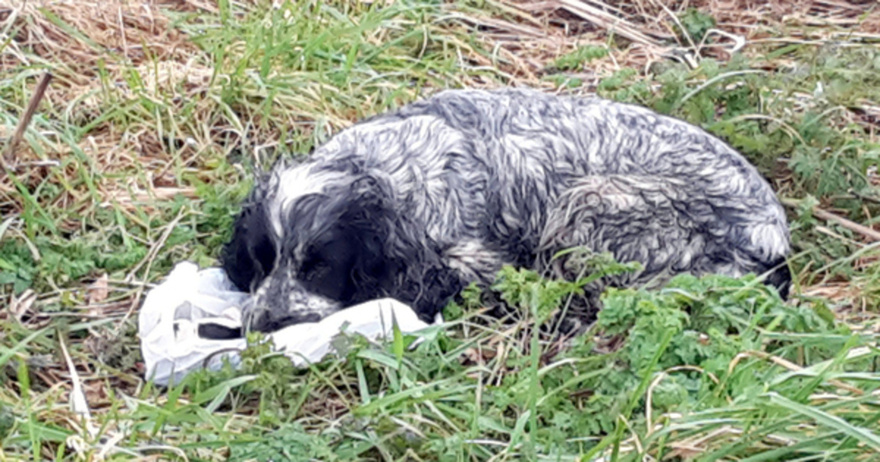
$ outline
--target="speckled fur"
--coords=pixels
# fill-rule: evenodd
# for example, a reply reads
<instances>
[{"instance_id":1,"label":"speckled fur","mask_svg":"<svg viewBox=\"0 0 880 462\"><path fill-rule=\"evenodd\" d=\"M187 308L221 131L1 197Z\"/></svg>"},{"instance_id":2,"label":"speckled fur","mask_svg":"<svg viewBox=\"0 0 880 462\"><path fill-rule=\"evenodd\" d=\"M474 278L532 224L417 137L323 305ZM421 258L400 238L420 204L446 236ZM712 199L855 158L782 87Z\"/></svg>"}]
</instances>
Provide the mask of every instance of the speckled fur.
<instances>
[{"instance_id":1,"label":"speckled fur","mask_svg":"<svg viewBox=\"0 0 880 462\"><path fill-rule=\"evenodd\" d=\"M332 311L367 300L389 296L412 305L423 319L431 321L446 302L471 281L489 282L504 264L547 269L555 265L551 257L562 249L579 246L612 253L620 261L638 260L645 266L641 272L602 281L614 285L659 284L678 273L769 273L767 280L786 294L791 277L784 262L790 246L785 214L769 185L739 153L699 128L641 107L594 98L559 97L528 90L448 90L393 112L372 117L337 134L300 163L281 162L259 182L239 218L233 238L224 252L224 267L239 287L257 294L245 315L252 329L271 330L293 323L319 319Z\"/></svg>"}]
</instances>

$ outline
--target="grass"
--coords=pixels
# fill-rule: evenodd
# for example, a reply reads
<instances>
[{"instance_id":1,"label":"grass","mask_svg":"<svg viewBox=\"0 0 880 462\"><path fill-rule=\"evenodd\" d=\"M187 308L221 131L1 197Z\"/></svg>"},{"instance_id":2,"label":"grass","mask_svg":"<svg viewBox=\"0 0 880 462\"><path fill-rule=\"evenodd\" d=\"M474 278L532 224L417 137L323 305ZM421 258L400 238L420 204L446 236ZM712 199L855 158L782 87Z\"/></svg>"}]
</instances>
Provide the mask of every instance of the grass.
<instances>
[{"instance_id":1,"label":"grass","mask_svg":"<svg viewBox=\"0 0 880 462\"><path fill-rule=\"evenodd\" d=\"M768 3L761 15L743 3L690 2L691 9L672 2L606 3L618 26L602 22L602 15L570 1L551 12L544 3L493 1L310 2L222 1L139 2L119 0L86 5L32 1L0 6L0 141L6 145L42 73L50 70L55 78L9 168L0 178L0 369L0 460L88 460L146 458L169 460L594 460L880 461L878 342L879 246L863 229L877 223L880 108L880 12L867 5ZM298 371L259 341L247 350L240 369L195 374L177 387L161 390L144 381L136 328L137 309L145 291L183 258L212 266L253 172L280 156L301 155L354 120L395 107L442 88L527 85L564 93L590 93L645 105L702 126L738 148L767 176L788 206L795 250L790 260L798 282L788 303L752 279L680 277L662 291L616 290L604 294L605 308L589 332L562 344L537 330L577 287L513 269L502 273L493 291L513 309L507 323L486 318L482 293L469 289L462 306L448 306L449 329L430 331L414 350L349 338L343 356ZM713 29L743 36L747 46L730 54L733 41Z\"/></svg>"}]
</instances>

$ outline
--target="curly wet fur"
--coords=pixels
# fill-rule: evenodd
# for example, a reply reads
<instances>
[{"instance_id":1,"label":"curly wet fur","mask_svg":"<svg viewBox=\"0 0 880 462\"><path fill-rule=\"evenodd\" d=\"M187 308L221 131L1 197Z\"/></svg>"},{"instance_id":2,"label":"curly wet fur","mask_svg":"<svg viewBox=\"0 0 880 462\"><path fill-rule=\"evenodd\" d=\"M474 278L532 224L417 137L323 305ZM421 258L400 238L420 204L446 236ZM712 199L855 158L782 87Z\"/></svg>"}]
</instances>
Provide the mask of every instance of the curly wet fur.
<instances>
[{"instance_id":1,"label":"curly wet fur","mask_svg":"<svg viewBox=\"0 0 880 462\"><path fill-rule=\"evenodd\" d=\"M250 329L269 331L297 322L314 321L338 309L372 299L390 296L410 305L428 322L470 281L489 283L504 264L540 269L566 268L551 257L563 249L580 246L596 252L610 252L620 261L640 261L643 271L602 281L614 285L658 284L681 272L726 274L769 273L767 280L786 296L791 277L784 260L790 249L785 214L769 185L739 153L699 128L641 107L594 98L559 97L528 90L448 90L393 112L371 117L335 135L302 162L280 162L257 184L238 219L232 239L223 253L223 266L238 287L255 293L254 303L244 310Z\"/></svg>"}]
</instances>

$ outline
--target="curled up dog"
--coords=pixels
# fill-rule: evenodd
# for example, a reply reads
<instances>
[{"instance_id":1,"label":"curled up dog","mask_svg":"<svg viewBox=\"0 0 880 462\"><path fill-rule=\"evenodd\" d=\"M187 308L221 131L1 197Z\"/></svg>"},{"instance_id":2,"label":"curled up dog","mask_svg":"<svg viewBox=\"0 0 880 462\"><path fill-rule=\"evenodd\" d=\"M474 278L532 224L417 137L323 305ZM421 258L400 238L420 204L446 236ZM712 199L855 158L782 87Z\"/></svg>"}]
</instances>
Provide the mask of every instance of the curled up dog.
<instances>
[{"instance_id":1,"label":"curled up dog","mask_svg":"<svg viewBox=\"0 0 880 462\"><path fill-rule=\"evenodd\" d=\"M760 274L785 297L792 279L785 260L790 248L786 217L772 189L752 165L728 145L695 126L636 106L592 98L553 96L530 90L497 90L451 90L358 123L332 137L302 162L279 162L258 183L244 205L222 257L223 267L239 289L254 293L253 303L244 309L245 323L251 330L272 331L291 324L318 320L337 310L376 298L391 297L408 304L425 320L431 322L446 303L471 282L490 283L504 264L543 270L567 267L553 256L574 246L612 254L619 262L639 261L642 270L602 280L603 285L626 286L660 284L679 273Z\"/></svg>"}]
</instances>

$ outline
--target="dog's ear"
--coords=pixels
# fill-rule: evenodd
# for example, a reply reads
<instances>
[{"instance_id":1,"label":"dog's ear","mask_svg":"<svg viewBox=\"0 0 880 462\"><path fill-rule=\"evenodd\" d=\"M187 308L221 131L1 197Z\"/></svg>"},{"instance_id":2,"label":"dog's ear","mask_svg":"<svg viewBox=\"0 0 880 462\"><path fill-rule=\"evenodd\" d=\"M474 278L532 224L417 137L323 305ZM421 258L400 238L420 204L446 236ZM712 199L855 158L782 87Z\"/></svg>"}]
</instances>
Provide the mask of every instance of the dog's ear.
<instances>
[{"instance_id":1,"label":"dog's ear","mask_svg":"<svg viewBox=\"0 0 880 462\"><path fill-rule=\"evenodd\" d=\"M222 266L229 278L240 291L251 291L257 287L272 270L275 264L277 254L275 245L271 236L271 223L263 203L255 194L243 206L242 210L236 219L231 240L224 247L221 256Z\"/></svg>"},{"instance_id":2,"label":"dog's ear","mask_svg":"<svg viewBox=\"0 0 880 462\"><path fill-rule=\"evenodd\" d=\"M366 174L354 181L351 186L352 200L348 223L361 249L353 266L353 283L360 288L379 287L383 293L373 295L389 296L409 304L424 321L433 322L436 313L444 307L449 300L464 288L461 276L442 261L438 247L427 234L423 224L418 223L415 218L401 213L395 202L389 182L383 178Z\"/></svg>"},{"instance_id":3,"label":"dog's ear","mask_svg":"<svg viewBox=\"0 0 880 462\"><path fill-rule=\"evenodd\" d=\"M327 226L314 233L312 242L305 246L306 251L299 272L306 289L350 306L379 298L391 297L410 305L423 321L432 322L436 314L463 286L460 275L443 263L436 245L428 236L423 224L401 212L388 179L378 175L363 173L332 195L332 201L324 207L330 213L319 220ZM321 195L315 200L328 200L331 196Z\"/></svg>"},{"instance_id":4,"label":"dog's ear","mask_svg":"<svg viewBox=\"0 0 880 462\"><path fill-rule=\"evenodd\" d=\"M398 216L389 182L380 176L361 172L353 180L329 194L316 196L314 204L303 202L303 206L310 204L315 208L313 221L321 226L309 228L308 234L310 241L304 248L306 252L300 270L306 286L310 290L349 305L389 296L397 292L406 265L419 265L418 259L409 248L413 247L412 239L401 238L401 227L407 226L403 217Z\"/></svg>"},{"instance_id":5,"label":"dog's ear","mask_svg":"<svg viewBox=\"0 0 880 462\"><path fill-rule=\"evenodd\" d=\"M385 296L394 291L393 285L402 269L402 262L398 256L389 251L395 243L395 229L399 224L399 218L395 209L391 189L385 180L371 174L362 174L350 184L349 195L339 223L342 231L355 246L355 252L351 259L350 278L355 293L360 294L354 302L358 303L373 298Z\"/></svg>"}]
</instances>

